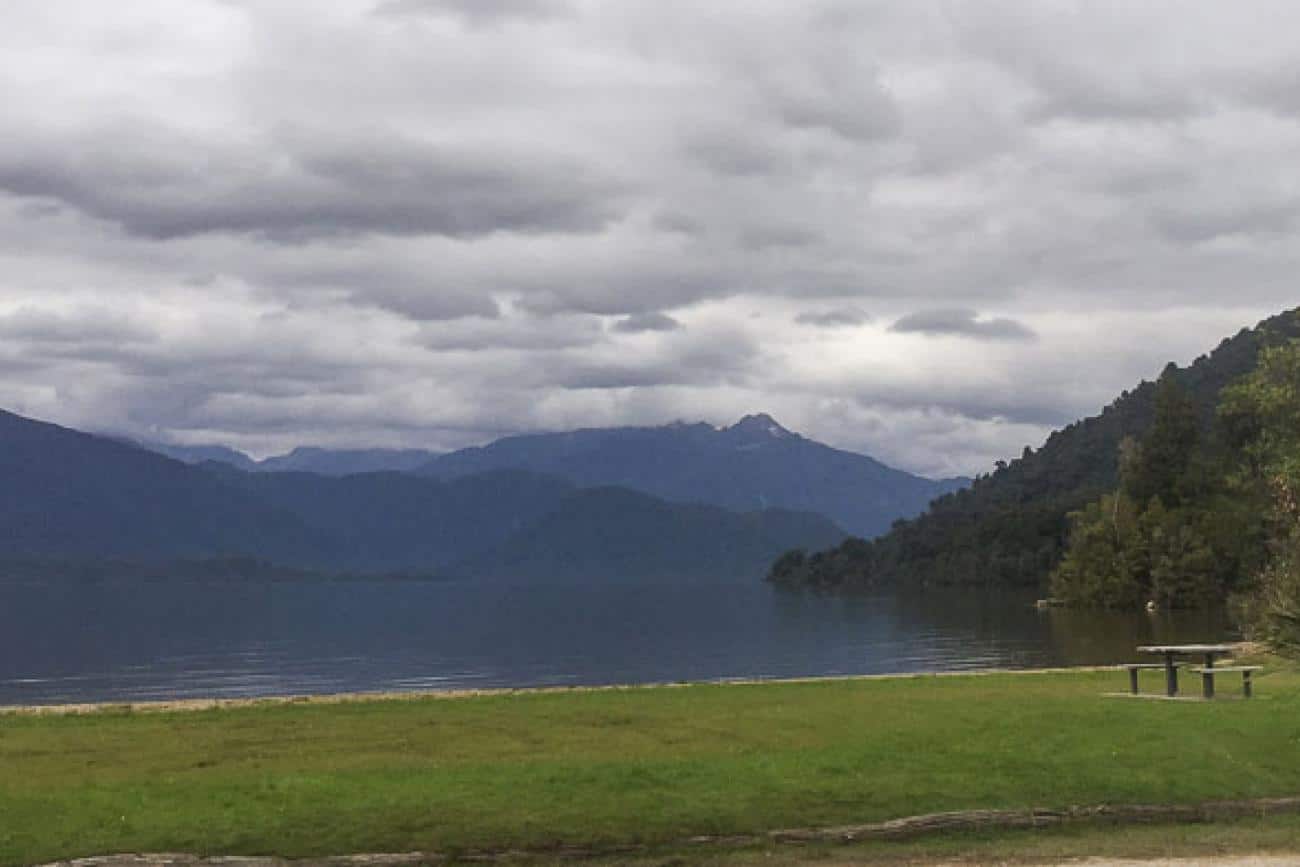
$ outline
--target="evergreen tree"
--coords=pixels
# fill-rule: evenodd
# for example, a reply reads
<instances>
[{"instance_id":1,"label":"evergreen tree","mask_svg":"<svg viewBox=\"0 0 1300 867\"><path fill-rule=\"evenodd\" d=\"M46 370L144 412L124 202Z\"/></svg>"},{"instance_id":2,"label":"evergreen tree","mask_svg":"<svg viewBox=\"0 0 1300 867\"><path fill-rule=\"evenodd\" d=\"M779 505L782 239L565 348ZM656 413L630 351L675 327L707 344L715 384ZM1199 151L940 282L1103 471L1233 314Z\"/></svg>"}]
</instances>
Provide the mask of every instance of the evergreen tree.
<instances>
[{"instance_id":1,"label":"evergreen tree","mask_svg":"<svg viewBox=\"0 0 1300 867\"><path fill-rule=\"evenodd\" d=\"M1123 482L1126 491L1136 502L1145 503L1156 497L1172 509L1178 507L1188 495L1188 468L1201 436L1196 408L1187 391L1178 381L1177 368L1170 364L1165 370L1157 384L1155 396L1155 417L1150 431L1142 440L1136 454L1131 456Z\"/></svg>"},{"instance_id":2,"label":"evergreen tree","mask_svg":"<svg viewBox=\"0 0 1300 867\"><path fill-rule=\"evenodd\" d=\"M1220 411L1223 426L1245 457L1245 483L1255 480L1271 493L1269 560L1257 577L1251 608L1256 633L1279 652L1300 656L1300 343L1265 350L1256 371L1226 391Z\"/></svg>"},{"instance_id":3,"label":"evergreen tree","mask_svg":"<svg viewBox=\"0 0 1300 867\"><path fill-rule=\"evenodd\" d=\"M1146 532L1150 599L1163 607L1193 607L1207 604L1223 598L1219 566L1222 561L1221 554L1215 551L1199 525L1198 513L1188 510L1166 512L1157 499L1143 516Z\"/></svg>"},{"instance_id":4,"label":"evergreen tree","mask_svg":"<svg viewBox=\"0 0 1300 867\"><path fill-rule=\"evenodd\" d=\"M1073 515L1070 542L1065 557L1053 574L1052 595L1072 605L1091 607L1134 607L1143 600L1147 587L1147 564L1138 513L1131 499L1121 492L1104 496Z\"/></svg>"}]
</instances>

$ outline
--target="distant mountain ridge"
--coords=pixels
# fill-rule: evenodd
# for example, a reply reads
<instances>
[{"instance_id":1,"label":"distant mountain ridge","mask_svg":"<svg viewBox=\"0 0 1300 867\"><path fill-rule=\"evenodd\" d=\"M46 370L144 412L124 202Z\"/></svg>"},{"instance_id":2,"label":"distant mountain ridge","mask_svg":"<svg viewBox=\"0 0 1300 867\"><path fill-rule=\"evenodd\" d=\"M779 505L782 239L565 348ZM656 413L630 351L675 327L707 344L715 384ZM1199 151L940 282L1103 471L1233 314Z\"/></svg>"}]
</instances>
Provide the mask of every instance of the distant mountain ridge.
<instances>
[{"instance_id":1,"label":"distant mountain ridge","mask_svg":"<svg viewBox=\"0 0 1300 867\"><path fill-rule=\"evenodd\" d=\"M865 455L835 449L787 430L766 413L747 416L732 426L719 429L704 423L678 423L666 426L581 429L569 432L518 435L436 457L418 471L442 479L503 468L525 469L564 478L582 487L621 486L675 502L712 504L736 511L775 508L820 513L850 532L865 537L885 532L895 520L920 513L933 498L963 487L969 479L930 480L897 470Z\"/></svg>"},{"instance_id":2,"label":"distant mountain ridge","mask_svg":"<svg viewBox=\"0 0 1300 867\"><path fill-rule=\"evenodd\" d=\"M96 570L77 570L76 564L114 564L114 575L139 562L156 575L159 564L186 561L194 574L213 574L203 561L222 561L220 573L245 558L262 574L274 574L276 568L334 574L403 574L512 580L565 578L570 560L587 578L758 581L771 557L790 544L835 544L845 533L822 516L775 511L741 516L720 508L687 506L620 489L577 491L572 482L527 471L503 470L445 480L398 472L328 475L300 472L247 472L220 461L190 465L130 444L0 412L0 581L9 562L15 575L39 574L41 561L59 565L59 574L94 574Z\"/></svg>"},{"instance_id":3,"label":"distant mountain ridge","mask_svg":"<svg viewBox=\"0 0 1300 867\"><path fill-rule=\"evenodd\" d=\"M443 454L420 450L368 449L338 450L304 447L257 462L240 452L220 446L191 447L145 443L141 445L193 464L213 459L249 472L302 471L334 476L383 471L411 472L443 480L502 470L523 470L561 478L581 488L624 487L677 503L702 503L740 512L774 508L823 514L850 533L868 538L887 531L895 520L916 516L935 498L969 485L969 478L932 480L894 469L868 456L827 446L788 430L767 414L758 412L722 429L703 422L637 427L589 428L563 432L514 435L480 446Z\"/></svg>"},{"instance_id":4,"label":"distant mountain ridge","mask_svg":"<svg viewBox=\"0 0 1300 867\"><path fill-rule=\"evenodd\" d=\"M154 452L187 464L196 464L211 462L227 464L248 472L254 472L260 470L260 464L245 453L229 447L218 445L201 445L189 446L138 440L110 435L114 439Z\"/></svg>"},{"instance_id":5,"label":"distant mountain ridge","mask_svg":"<svg viewBox=\"0 0 1300 867\"><path fill-rule=\"evenodd\" d=\"M1039 451L1027 449L1023 456L974 481L971 487L937 499L926 512L874 540L850 539L835 548L810 555L792 551L774 564L768 579L785 585L845 588L884 585L1042 585L1063 555L1069 527L1069 515L1118 485L1118 449L1124 437L1143 437L1154 422L1156 383L1146 380L1103 409L1101 413L1054 432ZM1282 313L1222 341L1217 348L1182 369L1171 363L1165 370L1190 394L1205 432L1212 430L1220 392L1228 384L1253 370L1262 348L1300 338L1300 309Z\"/></svg>"},{"instance_id":6,"label":"distant mountain ridge","mask_svg":"<svg viewBox=\"0 0 1300 867\"><path fill-rule=\"evenodd\" d=\"M247 472L308 472L333 476L385 471L404 472L416 470L438 456L437 452L421 449L398 449L376 448L354 449L329 449L317 447L298 447L287 453L257 460L240 451L222 445L182 445L139 440L126 440L141 447L189 464L198 464L211 461L227 464Z\"/></svg>"}]
</instances>

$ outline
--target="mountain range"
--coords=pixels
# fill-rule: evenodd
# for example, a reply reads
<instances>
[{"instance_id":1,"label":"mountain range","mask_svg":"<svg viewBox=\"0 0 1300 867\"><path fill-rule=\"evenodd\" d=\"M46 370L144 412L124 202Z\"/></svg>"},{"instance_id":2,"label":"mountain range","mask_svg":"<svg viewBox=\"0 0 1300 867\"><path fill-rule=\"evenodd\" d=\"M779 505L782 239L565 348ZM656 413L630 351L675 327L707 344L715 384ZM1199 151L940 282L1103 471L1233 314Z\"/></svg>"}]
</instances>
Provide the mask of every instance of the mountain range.
<instances>
[{"instance_id":1,"label":"mountain range","mask_svg":"<svg viewBox=\"0 0 1300 867\"><path fill-rule=\"evenodd\" d=\"M823 515L776 508L737 512L711 504L670 502L646 493L613 486L582 487L565 478L524 469L491 469L440 476L427 472L373 472L345 475L241 470L236 462L184 463L133 444L0 412L0 562L30 567L30 563L147 565L155 573L159 563L186 562L208 575L203 561L245 559L278 567L336 574L412 574L511 580L615 579L758 580L770 560L788 546L828 546L844 538L844 531Z\"/></svg>"},{"instance_id":2,"label":"mountain range","mask_svg":"<svg viewBox=\"0 0 1300 867\"><path fill-rule=\"evenodd\" d=\"M287 453L257 460L240 451L222 445L202 445L192 446L121 438L125 441L189 464L199 464L211 461L228 464L246 472L307 472L332 476L340 476L360 473L389 471L404 472L419 469L436 457L438 453L420 449L328 449L316 447L298 447Z\"/></svg>"},{"instance_id":3,"label":"mountain range","mask_svg":"<svg viewBox=\"0 0 1300 867\"><path fill-rule=\"evenodd\" d=\"M970 484L966 478L931 480L895 469L867 456L833 448L787 430L767 414L754 414L722 429L703 423L679 423L655 427L597 428L506 437L486 445L440 455L420 450L334 450L301 447L288 454L257 461L224 446L169 446L150 443L140 444L190 463L216 460L249 472L303 471L338 476L367 471L403 471L445 481L500 470L525 470L563 479L580 488L622 487L676 503L708 504L740 513L774 508L823 514L850 533L869 538L887 530L895 520L920 513L932 499Z\"/></svg>"}]
</instances>

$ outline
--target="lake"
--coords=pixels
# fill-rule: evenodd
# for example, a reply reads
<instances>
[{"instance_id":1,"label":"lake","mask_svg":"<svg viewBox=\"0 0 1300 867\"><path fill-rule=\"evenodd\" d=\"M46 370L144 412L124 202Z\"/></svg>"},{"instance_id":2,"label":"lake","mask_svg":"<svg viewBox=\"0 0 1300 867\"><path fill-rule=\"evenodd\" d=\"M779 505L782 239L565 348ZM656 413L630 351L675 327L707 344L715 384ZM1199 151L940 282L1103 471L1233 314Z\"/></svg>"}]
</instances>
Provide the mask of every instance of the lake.
<instances>
[{"instance_id":1,"label":"lake","mask_svg":"<svg viewBox=\"0 0 1300 867\"><path fill-rule=\"evenodd\" d=\"M780 591L765 585L632 585L518 586L398 582L185 583L0 584L0 705L349 692L695 681L1098 664L1132 660L1136 644L1214 641L1235 637L1223 612L1111 613L1033 610L1031 596L942 591L919 595L886 594L840 597Z\"/></svg>"}]
</instances>

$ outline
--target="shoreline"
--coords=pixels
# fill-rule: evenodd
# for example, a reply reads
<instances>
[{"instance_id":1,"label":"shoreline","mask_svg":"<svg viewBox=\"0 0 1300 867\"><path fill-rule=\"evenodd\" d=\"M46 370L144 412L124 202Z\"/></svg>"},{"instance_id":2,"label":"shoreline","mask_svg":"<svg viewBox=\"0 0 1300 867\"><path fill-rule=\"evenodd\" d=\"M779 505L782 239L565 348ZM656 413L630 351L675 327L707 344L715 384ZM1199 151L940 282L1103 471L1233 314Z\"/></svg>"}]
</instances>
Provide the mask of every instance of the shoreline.
<instances>
[{"instance_id":1,"label":"shoreline","mask_svg":"<svg viewBox=\"0 0 1300 867\"><path fill-rule=\"evenodd\" d=\"M0 705L0 716L60 716L114 712L148 713L187 712L267 706L298 705L326 705L433 700L455 700L490 697L652 690L707 686L787 685L844 682L992 676L997 675L1039 675L1117 671L1122 664L1113 664L1028 668L986 668L969 670L814 676L787 678L748 678L620 684L397 691L372 691L217 698L158 699L135 701L111 701L32 705ZM1248 652L1243 641L1240 652Z\"/></svg>"}]
</instances>

